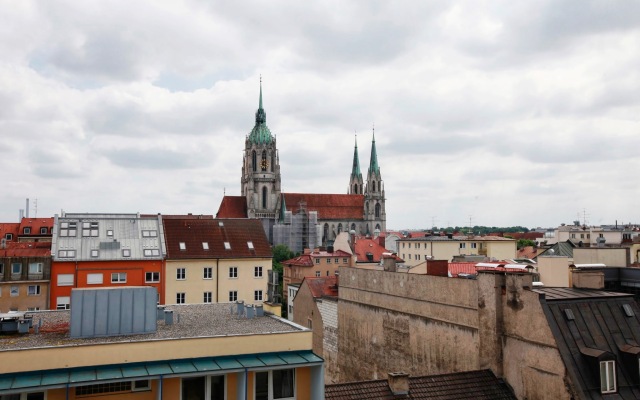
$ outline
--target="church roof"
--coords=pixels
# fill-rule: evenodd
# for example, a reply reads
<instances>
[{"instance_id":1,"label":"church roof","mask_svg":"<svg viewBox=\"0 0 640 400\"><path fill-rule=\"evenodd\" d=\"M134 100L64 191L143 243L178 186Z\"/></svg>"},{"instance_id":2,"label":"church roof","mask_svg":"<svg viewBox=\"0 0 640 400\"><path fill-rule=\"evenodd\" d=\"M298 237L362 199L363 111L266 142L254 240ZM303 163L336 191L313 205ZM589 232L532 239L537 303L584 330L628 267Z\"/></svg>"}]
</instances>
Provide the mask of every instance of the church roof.
<instances>
[{"instance_id":1,"label":"church roof","mask_svg":"<svg viewBox=\"0 0 640 400\"><path fill-rule=\"evenodd\" d=\"M273 142L273 137L269 129L266 124L266 114L263 108L262 99L262 86L260 81L260 86L259 107L256 112L255 119L255 125L249 134L248 141L255 144L268 144Z\"/></svg>"},{"instance_id":2,"label":"church roof","mask_svg":"<svg viewBox=\"0 0 640 400\"><path fill-rule=\"evenodd\" d=\"M284 193L287 210L294 212L298 209L301 202L305 202L308 211L318 211L318 220L362 220L364 212L364 195L348 194L320 194L298 193Z\"/></svg>"},{"instance_id":3,"label":"church roof","mask_svg":"<svg viewBox=\"0 0 640 400\"><path fill-rule=\"evenodd\" d=\"M241 196L224 196L221 203L218 211L216 215L217 218L247 218L247 210L246 201L245 197Z\"/></svg>"},{"instance_id":4,"label":"church roof","mask_svg":"<svg viewBox=\"0 0 640 400\"><path fill-rule=\"evenodd\" d=\"M352 178L361 176L361 173L360 166L358 153L357 138L356 136L355 142L354 155L353 160L353 164L351 176Z\"/></svg>"},{"instance_id":5,"label":"church roof","mask_svg":"<svg viewBox=\"0 0 640 400\"><path fill-rule=\"evenodd\" d=\"M375 131L373 135L372 144L370 162L369 171L368 169L369 174L373 173L378 174L380 173L379 168L379 166L377 158L377 153L375 143Z\"/></svg>"}]
</instances>

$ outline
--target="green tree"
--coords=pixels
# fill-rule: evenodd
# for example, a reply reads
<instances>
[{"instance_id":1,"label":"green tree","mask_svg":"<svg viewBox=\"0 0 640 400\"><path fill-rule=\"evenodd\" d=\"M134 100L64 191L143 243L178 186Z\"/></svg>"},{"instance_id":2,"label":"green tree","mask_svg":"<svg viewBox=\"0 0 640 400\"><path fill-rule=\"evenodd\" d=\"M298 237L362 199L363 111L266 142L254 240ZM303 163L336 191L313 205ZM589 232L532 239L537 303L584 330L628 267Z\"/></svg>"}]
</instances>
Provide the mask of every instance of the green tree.
<instances>
[{"instance_id":1,"label":"green tree","mask_svg":"<svg viewBox=\"0 0 640 400\"><path fill-rule=\"evenodd\" d=\"M519 249L523 248L527 246L536 246L536 242L532 240L528 239L519 239L517 242L517 249Z\"/></svg>"},{"instance_id":2,"label":"green tree","mask_svg":"<svg viewBox=\"0 0 640 400\"><path fill-rule=\"evenodd\" d=\"M278 273L279 281L280 298L284 300L283 291L283 267L282 262L290 259L294 257L294 253L284 244L280 244L272 247L272 265L273 271L276 271ZM287 318L287 306L283 301L281 312L282 317Z\"/></svg>"}]
</instances>

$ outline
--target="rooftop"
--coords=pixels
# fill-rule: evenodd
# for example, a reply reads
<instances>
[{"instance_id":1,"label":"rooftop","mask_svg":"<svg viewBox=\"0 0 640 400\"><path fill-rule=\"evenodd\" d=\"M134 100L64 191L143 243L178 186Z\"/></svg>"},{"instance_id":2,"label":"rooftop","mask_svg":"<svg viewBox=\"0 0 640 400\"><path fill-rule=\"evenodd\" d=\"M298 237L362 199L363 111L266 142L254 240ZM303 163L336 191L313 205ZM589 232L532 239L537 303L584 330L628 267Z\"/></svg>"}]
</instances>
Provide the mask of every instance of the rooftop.
<instances>
[{"instance_id":1,"label":"rooftop","mask_svg":"<svg viewBox=\"0 0 640 400\"><path fill-rule=\"evenodd\" d=\"M165 308L174 311L174 325L166 325L162 320L158 321L156 333L121 336L85 338L71 338L69 334L70 311L60 311L28 312L27 315L33 315L34 325L42 321L39 334L32 333L23 335L0 335L0 352L21 349L29 349L56 346L77 346L123 342L127 343L148 341L225 336L248 335L293 332L302 331L303 329L283 319L267 315L250 319L231 314L229 309L236 304L210 304L171 305Z\"/></svg>"},{"instance_id":2,"label":"rooftop","mask_svg":"<svg viewBox=\"0 0 640 400\"><path fill-rule=\"evenodd\" d=\"M404 238L400 238L399 241L458 241L506 241L515 242L514 239L496 236L469 236L465 235L463 236L453 236L450 238L447 236L428 236L418 237Z\"/></svg>"},{"instance_id":3,"label":"rooftop","mask_svg":"<svg viewBox=\"0 0 640 400\"><path fill-rule=\"evenodd\" d=\"M633 295L623 293L611 292L603 290L570 288L561 288L541 287L533 289L533 291L540 294L544 294L547 301L578 300L613 298L618 298L629 297Z\"/></svg>"}]
</instances>

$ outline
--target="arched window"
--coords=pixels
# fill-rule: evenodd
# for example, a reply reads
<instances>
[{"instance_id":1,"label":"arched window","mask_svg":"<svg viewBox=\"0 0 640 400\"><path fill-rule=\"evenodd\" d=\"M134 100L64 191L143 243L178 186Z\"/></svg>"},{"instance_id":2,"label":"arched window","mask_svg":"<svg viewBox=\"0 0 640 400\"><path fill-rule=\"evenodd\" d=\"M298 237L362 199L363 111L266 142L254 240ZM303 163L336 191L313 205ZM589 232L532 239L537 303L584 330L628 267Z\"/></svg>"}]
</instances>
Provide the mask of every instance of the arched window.
<instances>
[{"instance_id":1,"label":"arched window","mask_svg":"<svg viewBox=\"0 0 640 400\"><path fill-rule=\"evenodd\" d=\"M380 224L376 224L376 228L374 229L378 229L376 230L381 231L381 229Z\"/></svg>"},{"instance_id":2,"label":"arched window","mask_svg":"<svg viewBox=\"0 0 640 400\"><path fill-rule=\"evenodd\" d=\"M263 150L261 160L261 169L262 171L266 171L268 162L267 159L267 155L266 150Z\"/></svg>"},{"instance_id":3,"label":"arched window","mask_svg":"<svg viewBox=\"0 0 640 400\"><path fill-rule=\"evenodd\" d=\"M358 194L358 185L356 184L354 184L354 194Z\"/></svg>"},{"instance_id":4,"label":"arched window","mask_svg":"<svg viewBox=\"0 0 640 400\"><path fill-rule=\"evenodd\" d=\"M253 152L252 150L252 170L254 173L257 169L257 157L255 149Z\"/></svg>"},{"instance_id":5,"label":"arched window","mask_svg":"<svg viewBox=\"0 0 640 400\"><path fill-rule=\"evenodd\" d=\"M323 233L323 243L326 243L327 239L328 241L329 231L329 227L328 223L326 223L324 224Z\"/></svg>"},{"instance_id":6,"label":"arched window","mask_svg":"<svg viewBox=\"0 0 640 400\"><path fill-rule=\"evenodd\" d=\"M262 192L262 208L265 209L267 208L267 194L268 192L266 187L263 187Z\"/></svg>"},{"instance_id":7,"label":"arched window","mask_svg":"<svg viewBox=\"0 0 640 400\"><path fill-rule=\"evenodd\" d=\"M338 226L338 234L341 233L343 228L342 223L339 223Z\"/></svg>"},{"instance_id":8,"label":"arched window","mask_svg":"<svg viewBox=\"0 0 640 400\"><path fill-rule=\"evenodd\" d=\"M355 223L352 223L351 226L351 230L354 231L356 230L356 226Z\"/></svg>"},{"instance_id":9,"label":"arched window","mask_svg":"<svg viewBox=\"0 0 640 400\"><path fill-rule=\"evenodd\" d=\"M365 206L365 215L367 215L368 217L369 213L369 203L367 202Z\"/></svg>"},{"instance_id":10,"label":"arched window","mask_svg":"<svg viewBox=\"0 0 640 400\"><path fill-rule=\"evenodd\" d=\"M372 192L375 192L376 190L376 182L374 181L372 181Z\"/></svg>"},{"instance_id":11,"label":"arched window","mask_svg":"<svg viewBox=\"0 0 640 400\"><path fill-rule=\"evenodd\" d=\"M379 203L376 203L375 208L375 217L378 218L380 217L380 211L381 207Z\"/></svg>"},{"instance_id":12,"label":"arched window","mask_svg":"<svg viewBox=\"0 0 640 400\"><path fill-rule=\"evenodd\" d=\"M273 172L274 172L275 158L274 154L271 155L270 171Z\"/></svg>"}]
</instances>

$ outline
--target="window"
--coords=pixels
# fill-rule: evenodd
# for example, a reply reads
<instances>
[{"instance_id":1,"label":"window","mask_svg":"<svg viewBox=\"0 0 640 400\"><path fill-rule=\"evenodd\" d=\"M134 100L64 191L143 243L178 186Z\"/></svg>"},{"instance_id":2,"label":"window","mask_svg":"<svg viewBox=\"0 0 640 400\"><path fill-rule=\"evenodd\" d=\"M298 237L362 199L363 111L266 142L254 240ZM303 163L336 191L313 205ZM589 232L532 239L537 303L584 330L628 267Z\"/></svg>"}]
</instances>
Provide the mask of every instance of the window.
<instances>
[{"instance_id":1,"label":"window","mask_svg":"<svg viewBox=\"0 0 640 400\"><path fill-rule=\"evenodd\" d=\"M48 233L48 231L46 227L41 227L40 230L40 234L44 235Z\"/></svg>"},{"instance_id":2,"label":"window","mask_svg":"<svg viewBox=\"0 0 640 400\"><path fill-rule=\"evenodd\" d=\"M209 246L208 242L202 242L202 246L203 250L209 250Z\"/></svg>"},{"instance_id":3,"label":"window","mask_svg":"<svg viewBox=\"0 0 640 400\"><path fill-rule=\"evenodd\" d=\"M57 277L57 285L60 286L73 286L74 282L74 275L72 274L59 274Z\"/></svg>"},{"instance_id":4,"label":"window","mask_svg":"<svg viewBox=\"0 0 640 400\"><path fill-rule=\"evenodd\" d=\"M30 227L26 227L23 229L23 233L26 235L32 234L31 233L31 229Z\"/></svg>"},{"instance_id":5,"label":"window","mask_svg":"<svg viewBox=\"0 0 640 400\"><path fill-rule=\"evenodd\" d=\"M60 237L75 237L77 233L77 223L75 222L61 222L60 225Z\"/></svg>"},{"instance_id":6,"label":"window","mask_svg":"<svg viewBox=\"0 0 640 400\"><path fill-rule=\"evenodd\" d=\"M419 249L420 247L420 243L416 243L415 247L417 248L415 249Z\"/></svg>"},{"instance_id":7,"label":"window","mask_svg":"<svg viewBox=\"0 0 640 400\"><path fill-rule=\"evenodd\" d=\"M7 241L11 241L13 239L13 235L11 233L7 233L5 234L5 238Z\"/></svg>"},{"instance_id":8,"label":"window","mask_svg":"<svg viewBox=\"0 0 640 400\"><path fill-rule=\"evenodd\" d=\"M320 277L321 273L320 271L315 271L315 275L316 277Z\"/></svg>"},{"instance_id":9,"label":"window","mask_svg":"<svg viewBox=\"0 0 640 400\"><path fill-rule=\"evenodd\" d=\"M415 259L418 260L420 260L420 256L418 253L416 256L415 254Z\"/></svg>"},{"instance_id":10,"label":"window","mask_svg":"<svg viewBox=\"0 0 640 400\"><path fill-rule=\"evenodd\" d=\"M93 258L95 258L99 257L99 250L95 249L91 250L90 256Z\"/></svg>"},{"instance_id":11,"label":"window","mask_svg":"<svg viewBox=\"0 0 640 400\"><path fill-rule=\"evenodd\" d=\"M150 380L136 380L138 381L133 381L133 386L132 390L134 391L138 391L151 390L150 384Z\"/></svg>"},{"instance_id":12,"label":"window","mask_svg":"<svg viewBox=\"0 0 640 400\"><path fill-rule=\"evenodd\" d=\"M183 292L178 292L176 295L176 304L185 304L185 293Z\"/></svg>"},{"instance_id":13,"label":"window","mask_svg":"<svg viewBox=\"0 0 640 400\"><path fill-rule=\"evenodd\" d=\"M225 240L224 244L224 248L227 250L230 250L231 249L230 242L226 242Z\"/></svg>"},{"instance_id":14,"label":"window","mask_svg":"<svg viewBox=\"0 0 640 400\"><path fill-rule=\"evenodd\" d=\"M108 230L107 231L107 236L112 237L113 235L113 231L114 230L110 229Z\"/></svg>"},{"instance_id":15,"label":"window","mask_svg":"<svg viewBox=\"0 0 640 400\"><path fill-rule=\"evenodd\" d=\"M2 263L0 263L0 275L3 275L4 273L4 264Z\"/></svg>"},{"instance_id":16,"label":"window","mask_svg":"<svg viewBox=\"0 0 640 400\"><path fill-rule=\"evenodd\" d=\"M580 234L580 238L583 239L584 239L584 234Z\"/></svg>"},{"instance_id":17,"label":"window","mask_svg":"<svg viewBox=\"0 0 640 400\"><path fill-rule=\"evenodd\" d=\"M261 290L255 290L254 293L254 301L262 301L263 297L263 291Z\"/></svg>"},{"instance_id":18,"label":"window","mask_svg":"<svg viewBox=\"0 0 640 400\"><path fill-rule=\"evenodd\" d=\"M576 238L576 234L574 233L572 233L571 236L571 238Z\"/></svg>"},{"instance_id":19,"label":"window","mask_svg":"<svg viewBox=\"0 0 640 400\"><path fill-rule=\"evenodd\" d=\"M476 249L477 247L477 243L471 243L471 247L472 249Z\"/></svg>"},{"instance_id":20,"label":"window","mask_svg":"<svg viewBox=\"0 0 640 400\"><path fill-rule=\"evenodd\" d=\"M348 263L348 259L347 258L343 258L343 263L346 263L344 264Z\"/></svg>"},{"instance_id":21,"label":"window","mask_svg":"<svg viewBox=\"0 0 640 400\"><path fill-rule=\"evenodd\" d=\"M252 241L248 241L247 244L249 249L252 250L254 249L254 246Z\"/></svg>"},{"instance_id":22,"label":"window","mask_svg":"<svg viewBox=\"0 0 640 400\"><path fill-rule=\"evenodd\" d=\"M22 264L20 263L12 263L11 266L12 266L11 273L14 274L21 274L22 270Z\"/></svg>"},{"instance_id":23,"label":"window","mask_svg":"<svg viewBox=\"0 0 640 400\"><path fill-rule=\"evenodd\" d=\"M615 361L611 360L612 361L604 361L600 362L600 371L601 389L601 393L605 394L608 393L612 393L616 392L616 382L615 365Z\"/></svg>"},{"instance_id":24,"label":"window","mask_svg":"<svg viewBox=\"0 0 640 400\"><path fill-rule=\"evenodd\" d=\"M295 399L295 369L279 369L281 370L264 371L255 373L255 394L254 399L258 400Z\"/></svg>"},{"instance_id":25,"label":"window","mask_svg":"<svg viewBox=\"0 0 640 400\"><path fill-rule=\"evenodd\" d=\"M125 273L112 273L111 276L111 283L126 283L127 274Z\"/></svg>"},{"instance_id":26,"label":"window","mask_svg":"<svg viewBox=\"0 0 640 400\"><path fill-rule=\"evenodd\" d=\"M229 278L237 278L238 276L238 268L236 267L229 267Z\"/></svg>"},{"instance_id":27,"label":"window","mask_svg":"<svg viewBox=\"0 0 640 400\"><path fill-rule=\"evenodd\" d=\"M101 273L91 273L87 275L87 284L103 284L103 274Z\"/></svg>"},{"instance_id":28,"label":"window","mask_svg":"<svg viewBox=\"0 0 640 400\"><path fill-rule=\"evenodd\" d=\"M30 263L29 266L29 274L42 274L43 272L43 263Z\"/></svg>"},{"instance_id":29,"label":"window","mask_svg":"<svg viewBox=\"0 0 640 400\"><path fill-rule=\"evenodd\" d=\"M66 310L70 309L70 297L68 296L60 296L62 297L57 297L56 305L56 309L59 310Z\"/></svg>"},{"instance_id":30,"label":"window","mask_svg":"<svg viewBox=\"0 0 640 400\"><path fill-rule=\"evenodd\" d=\"M255 266L254 269L254 277L257 278L262 278L263 276L263 267L261 266Z\"/></svg>"},{"instance_id":31,"label":"window","mask_svg":"<svg viewBox=\"0 0 640 400\"><path fill-rule=\"evenodd\" d=\"M237 301L237 291L230 291L229 294L229 302L233 302Z\"/></svg>"},{"instance_id":32,"label":"window","mask_svg":"<svg viewBox=\"0 0 640 400\"><path fill-rule=\"evenodd\" d=\"M83 222L82 225L82 236L85 237L98 237L98 222Z\"/></svg>"},{"instance_id":33,"label":"window","mask_svg":"<svg viewBox=\"0 0 640 400\"><path fill-rule=\"evenodd\" d=\"M29 285L28 288L28 296L37 296L41 294L41 289L40 285Z\"/></svg>"},{"instance_id":34,"label":"window","mask_svg":"<svg viewBox=\"0 0 640 400\"><path fill-rule=\"evenodd\" d=\"M10 289L10 296L13 297L19 296L19 287L17 286L11 286Z\"/></svg>"},{"instance_id":35,"label":"window","mask_svg":"<svg viewBox=\"0 0 640 400\"><path fill-rule=\"evenodd\" d=\"M29 307L28 306L27 311L40 311L40 307Z\"/></svg>"},{"instance_id":36,"label":"window","mask_svg":"<svg viewBox=\"0 0 640 400\"><path fill-rule=\"evenodd\" d=\"M75 258L76 254L76 251L74 250L59 250L58 255L59 258Z\"/></svg>"},{"instance_id":37,"label":"window","mask_svg":"<svg viewBox=\"0 0 640 400\"><path fill-rule=\"evenodd\" d=\"M122 256L125 257L130 257L131 255L131 250L129 249L123 249L122 252Z\"/></svg>"},{"instance_id":38,"label":"window","mask_svg":"<svg viewBox=\"0 0 640 400\"><path fill-rule=\"evenodd\" d=\"M307 325L307 326L309 329L313 329L313 323L311 318L308 318Z\"/></svg>"},{"instance_id":39,"label":"window","mask_svg":"<svg viewBox=\"0 0 640 400\"><path fill-rule=\"evenodd\" d=\"M315 258L315 262L316 264L320 264L320 259L319 258Z\"/></svg>"},{"instance_id":40,"label":"window","mask_svg":"<svg viewBox=\"0 0 640 400\"><path fill-rule=\"evenodd\" d=\"M158 283L160 280L160 273L158 272L146 272L145 275L145 283Z\"/></svg>"},{"instance_id":41,"label":"window","mask_svg":"<svg viewBox=\"0 0 640 400\"><path fill-rule=\"evenodd\" d=\"M142 230L142 237L157 237L157 230Z\"/></svg>"},{"instance_id":42,"label":"window","mask_svg":"<svg viewBox=\"0 0 640 400\"><path fill-rule=\"evenodd\" d=\"M144 248L143 253L145 257L158 256L160 255L159 250L160 249L145 249Z\"/></svg>"},{"instance_id":43,"label":"window","mask_svg":"<svg viewBox=\"0 0 640 400\"><path fill-rule=\"evenodd\" d=\"M330 275L330 271L326 271L326 276L329 276Z\"/></svg>"},{"instance_id":44,"label":"window","mask_svg":"<svg viewBox=\"0 0 640 400\"><path fill-rule=\"evenodd\" d=\"M408 243L408 248L411 248L411 243Z\"/></svg>"},{"instance_id":45,"label":"window","mask_svg":"<svg viewBox=\"0 0 640 400\"><path fill-rule=\"evenodd\" d=\"M327 264L331 264L331 258L327 258L326 262Z\"/></svg>"},{"instance_id":46,"label":"window","mask_svg":"<svg viewBox=\"0 0 640 400\"><path fill-rule=\"evenodd\" d=\"M186 246L185 242L179 242L179 249L182 251L186 250Z\"/></svg>"},{"instance_id":47,"label":"window","mask_svg":"<svg viewBox=\"0 0 640 400\"><path fill-rule=\"evenodd\" d=\"M212 279L212 267L204 267L203 270L203 279Z\"/></svg>"},{"instance_id":48,"label":"window","mask_svg":"<svg viewBox=\"0 0 640 400\"><path fill-rule=\"evenodd\" d=\"M460 243L459 246L460 249L462 249L466 248L466 243Z\"/></svg>"},{"instance_id":49,"label":"window","mask_svg":"<svg viewBox=\"0 0 640 400\"><path fill-rule=\"evenodd\" d=\"M99 384L89 385L83 386L79 386L75 388L75 392L76 396L81 396L98 394L109 393L123 392L127 392L132 390L132 381L122 381L120 382L105 383Z\"/></svg>"},{"instance_id":50,"label":"window","mask_svg":"<svg viewBox=\"0 0 640 400\"><path fill-rule=\"evenodd\" d=\"M204 292L203 299L203 303L212 303L212 292Z\"/></svg>"},{"instance_id":51,"label":"window","mask_svg":"<svg viewBox=\"0 0 640 400\"><path fill-rule=\"evenodd\" d=\"M184 268L177 268L176 271L176 279L179 280L185 280L186 278L186 269Z\"/></svg>"},{"instance_id":52,"label":"window","mask_svg":"<svg viewBox=\"0 0 640 400\"><path fill-rule=\"evenodd\" d=\"M335 258L334 262L336 263L334 264L338 264L339 262L339 258Z\"/></svg>"}]
</instances>

